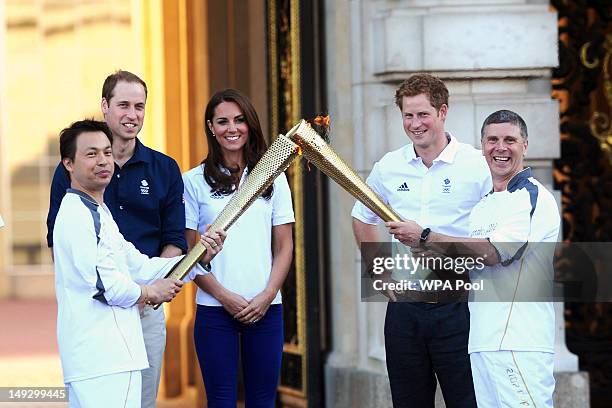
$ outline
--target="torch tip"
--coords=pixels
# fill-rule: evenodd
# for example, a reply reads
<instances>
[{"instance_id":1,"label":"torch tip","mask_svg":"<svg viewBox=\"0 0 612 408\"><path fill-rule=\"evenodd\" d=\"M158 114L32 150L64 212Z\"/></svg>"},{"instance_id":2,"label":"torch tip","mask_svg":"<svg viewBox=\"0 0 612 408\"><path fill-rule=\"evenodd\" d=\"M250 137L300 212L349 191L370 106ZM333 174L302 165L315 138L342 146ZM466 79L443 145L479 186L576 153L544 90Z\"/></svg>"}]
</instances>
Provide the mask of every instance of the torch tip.
<instances>
[{"instance_id":1,"label":"torch tip","mask_svg":"<svg viewBox=\"0 0 612 408\"><path fill-rule=\"evenodd\" d=\"M296 133L297 129L301 126L304 121L303 119L302 119L287 132L285 136L290 139L291 139L294 134Z\"/></svg>"}]
</instances>

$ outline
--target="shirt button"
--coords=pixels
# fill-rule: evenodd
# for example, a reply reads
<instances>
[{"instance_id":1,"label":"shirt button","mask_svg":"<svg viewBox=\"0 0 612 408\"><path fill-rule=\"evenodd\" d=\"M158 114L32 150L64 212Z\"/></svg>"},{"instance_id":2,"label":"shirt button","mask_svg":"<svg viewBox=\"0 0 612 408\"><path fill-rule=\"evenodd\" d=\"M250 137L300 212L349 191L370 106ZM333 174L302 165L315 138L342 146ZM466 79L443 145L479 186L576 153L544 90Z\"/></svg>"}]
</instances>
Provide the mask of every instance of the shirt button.
<instances>
[{"instance_id":1,"label":"shirt button","mask_svg":"<svg viewBox=\"0 0 612 408\"><path fill-rule=\"evenodd\" d=\"M121 204L119 207L120 210L123 210L123 206Z\"/></svg>"},{"instance_id":2,"label":"shirt button","mask_svg":"<svg viewBox=\"0 0 612 408\"><path fill-rule=\"evenodd\" d=\"M117 178L120 178L120 174L117 174Z\"/></svg>"}]
</instances>

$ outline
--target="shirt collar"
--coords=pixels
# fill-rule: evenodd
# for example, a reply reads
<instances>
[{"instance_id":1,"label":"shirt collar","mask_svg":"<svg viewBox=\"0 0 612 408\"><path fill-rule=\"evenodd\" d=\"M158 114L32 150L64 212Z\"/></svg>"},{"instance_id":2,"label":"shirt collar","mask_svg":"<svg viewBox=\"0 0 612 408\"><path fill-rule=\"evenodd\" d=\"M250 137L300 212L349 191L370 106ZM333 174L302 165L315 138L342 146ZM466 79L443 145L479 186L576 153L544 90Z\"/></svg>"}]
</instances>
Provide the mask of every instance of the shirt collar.
<instances>
[{"instance_id":1,"label":"shirt collar","mask_svg":"<svg viewBox=\"0 0 612 408\"><path fill-rule=\"evenodd\" d=\"M131 158L125 163L131 163L144 162L148 163L152 161L152 154L151 150L140 142L138 138L135 139L136 142L134 152Z\"/></svg>"},{"instance_id":2,"label":"shirt collar","mask_svg":"<svg viewBox=\"0 0 612 408\"><path fill-rule=\"evenodd\" d=\"M459 143L456 138L449 133L446 133L448 144L434 161L434 162L439 161L443 161L449 163L453 163L457 152L459 148Z\"/></svg>"},{"instance_id":3,"label":"shirt collar","mask_svg":"<svg viewBox=\"0 0 612 408\"><path fill-rule=\"evenodd\" d=\"M530 167L527 167L512 177L507 186L507 188L508 192L512 192L521 185L523 181L527 180L528 178L532 177L532 171Z\"/></svg>"},{"instance_id":4,"label":"shirt collar","mask_svg":"<svg viewBox=\"0 0 612 408\"><path fill-rule=\"evenodd\" d=\"M443 150L434 161L443 161L449 163L453 163L456 154L459 148L459 143L455 137L450 134L447 132L445 133L448 143ZM416 160L420 158L416 153L413 143L406 150L406 157L408 161Z\"/></svg>"},{"instance_id":5,"label":"shirt collar","mask_svg":"<svg viewBox=\"0 0 612 408\"><path fill-rule=\"evenodd\" d=\"M68 193L72 193L78 195L92 204L96 206L99 206L95 199L94 200L91 196L84 192L71 188L69 188L65 191Z\"/></svg>"}]
</instances>

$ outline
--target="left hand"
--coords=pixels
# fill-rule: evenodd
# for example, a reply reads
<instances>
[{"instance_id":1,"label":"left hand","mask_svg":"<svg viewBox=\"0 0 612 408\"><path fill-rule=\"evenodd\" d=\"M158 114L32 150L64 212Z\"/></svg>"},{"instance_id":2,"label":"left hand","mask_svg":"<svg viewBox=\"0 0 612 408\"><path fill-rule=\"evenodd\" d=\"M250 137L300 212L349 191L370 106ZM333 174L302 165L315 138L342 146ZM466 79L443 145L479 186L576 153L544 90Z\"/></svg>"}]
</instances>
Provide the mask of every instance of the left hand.
<instances>
[{"instance_id":1,"label":"left hand","mask_svg":"<svg viewBox=\"0 0 612 408\"><path fill-rule=\"evenodd\" d=\"M413 257L434 258L444 258L444 255L440 253L433 251L433 250L420 247L415 247L417 248L411 248L411 252Z\"/></svg>"},{"instance_id":2,"label":"left hand","mask_svg":"<svg viewBox=\"0 0 612 408\"><path fill-rule=\"evenodd\" d=\"M207 249L204 256L200 262L204 264L208 263L222 250L226 235L225 231L221 230L213 231L208 230L201 236L200 241Z\"/></svg>"},{"instance_id":3,"label":"left hand","mask_svg":"<svg viewBox=\"0 0 612 408\"><path fill-rule=\"evenodd\" d=\"M274 299L275 295L265 290L264 291L255 296L249 303L249 305L233 317L238 320L244 324L251 324L255 323L261 319L265 315L269 308L271 303Z\"/></svg>"},{"instance_id":4,"label":"left hand","mask_svg":"<svg viewBox=\"0 0 612 408\"><path fill-rule=\"evenodd\" d=\"M420 245L420 238L423 228L415 222L411 220L395 222L386 222L385 225L388 229L388 232L394 236L398 240L404 244L413 248L418 248Z\"/></svg>"}]
</instances>

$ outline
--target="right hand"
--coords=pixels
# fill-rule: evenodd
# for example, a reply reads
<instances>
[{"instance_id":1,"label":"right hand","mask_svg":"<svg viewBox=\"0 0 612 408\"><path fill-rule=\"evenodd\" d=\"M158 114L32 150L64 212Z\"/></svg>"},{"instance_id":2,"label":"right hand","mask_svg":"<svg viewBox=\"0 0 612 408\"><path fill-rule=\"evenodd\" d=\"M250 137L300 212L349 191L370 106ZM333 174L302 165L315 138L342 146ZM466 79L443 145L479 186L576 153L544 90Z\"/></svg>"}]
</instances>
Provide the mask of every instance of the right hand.
<instances>
[{"instance_id":1,"label":"right hand","mask_svg":"<svg viewBox=\"0 0 612 408\"><path fill-rule=\"evenodd\" d=\"M230 291L226 291L226 293L218 299L224 308L230 315L235 316L250 304L240 295Z\"/></svg>"},{"instance_id":2,"label":"right hand","mask_svg":"<svg viewBox=\"0 0 612 408\"><path fill-rule=\"evenodd\" d=\"M377 290L376 291L381 294L390 299L390 301L395 302L397 301L396 293L392 290L388 288L386 284L391 283L396 283L398 282L391 278L391 274L387 271L379 275L370 274L371 279L378 279L382 281L385 285L383 289Z\"/></svg>"},{"instance_id":3,"label":"right hand","mask_svg":"<svg viewBox=\"0 0 612 408\"><path fill-rule=\"evenodd\" d=\"M391 300L389 301L396 302L397 300L396 293L392 290L388 289L384 290L380 290L379 293L383 294L385 296ZM394 279L390 278L383 280L386 282L391 282L396 283L396 281Z\"/></svg>"},{"instance_id":4,"label":"right hand","mask_svg":"<svg viewBox=\"0 0 612 408\"><path fill-rule=\"evenodd\" d=\"M148 286L148 301L153 304L160 304L164 302L168 302L172 300L176 295L181 290L184 283L179 280L168 278L158 279Z\"/></svg>"}]
</instances>

